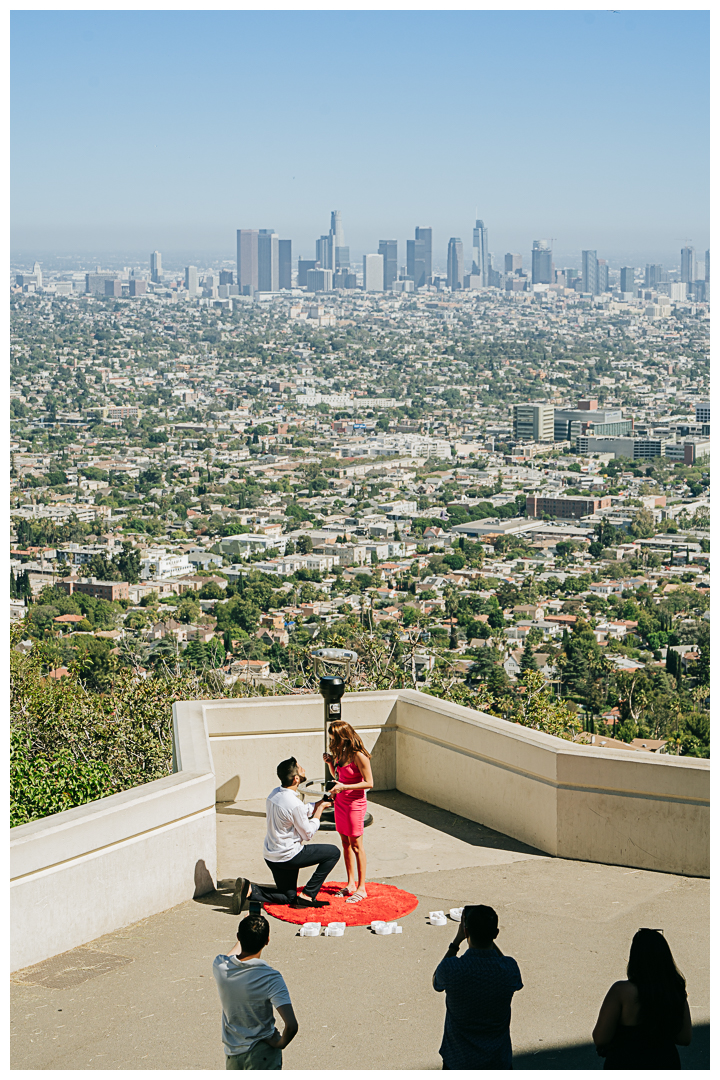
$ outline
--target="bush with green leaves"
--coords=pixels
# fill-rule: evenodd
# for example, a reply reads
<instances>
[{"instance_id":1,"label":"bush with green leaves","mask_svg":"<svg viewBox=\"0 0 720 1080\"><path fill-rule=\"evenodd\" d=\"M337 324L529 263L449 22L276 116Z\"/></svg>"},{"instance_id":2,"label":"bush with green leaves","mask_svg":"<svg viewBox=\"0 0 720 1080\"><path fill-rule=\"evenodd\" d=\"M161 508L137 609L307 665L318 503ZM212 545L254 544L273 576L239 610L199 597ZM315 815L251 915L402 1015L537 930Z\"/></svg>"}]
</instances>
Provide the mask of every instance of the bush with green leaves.
<instances>
[{"instance_id":1,"label":"bush with green leaves","mask_svg":"<svg viewBox=\"0 0 720 1080\"><path fill-rule=\"evenodd\" d=\"M47 676L52 664L42 643L36 642L28 654L11 648L11 825L19 825L169 775L172 771L172 706L175 701L222 696L222 689L214 688L192 672L161 671L144 678L130 668L116 667L99 693L82 677L80 666L71 665L69 675L56 680ZM22 635L21 623L11 631L11 644L16 645Z\"/></svg>"}]
</instances>

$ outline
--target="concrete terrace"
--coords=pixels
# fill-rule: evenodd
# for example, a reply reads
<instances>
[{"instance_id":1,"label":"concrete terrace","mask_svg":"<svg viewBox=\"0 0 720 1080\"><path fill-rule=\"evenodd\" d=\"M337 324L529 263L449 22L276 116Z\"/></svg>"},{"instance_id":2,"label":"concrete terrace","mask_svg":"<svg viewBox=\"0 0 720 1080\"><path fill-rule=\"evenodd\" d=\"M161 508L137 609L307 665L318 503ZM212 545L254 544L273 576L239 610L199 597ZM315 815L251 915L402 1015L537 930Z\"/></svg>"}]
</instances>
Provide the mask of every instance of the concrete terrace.
<instances>
[{"instance_id":1,"label":"concrete terrace","mask_svg":"<svg viewBox=\"0 0 720 1080\"><path fill-rule=\"evenodd\" d=\"M365 927L349 928L342 939L300 939L295 926L271 919L271 944L264 955L287 979L301 1032L283 1055L287 1069L438 1069L445 996L432 991L430 977L454 933L454 922L441 929L428 925L427 911L475 902L492 904L500 915L500 948L518 960L526 987L514 998L512 1030L516 1069L602 1069L602 1065L589 1038L604 992L623 974L632 933L640 926L662 927L687 981L695 1031L692 1047L680 1050L684 1068L709 1069L709 881L703 878L554 857L468 819L393 790L371 792L373 823L366 835L369 876L416 893L420 906L402 921L403 935L377 938ZM231 946L238 921L229 911L230 892L222 887L11 975L11 1068L16 1069L223 1069L219 1004L211 969L213 957ZM269 877L260 851L264 829L264 799L256 798L217 804L217 884L240 873L263 881ZM319 841L340 843L337 834L321 832Z\"/></svg>"}]
</instances>

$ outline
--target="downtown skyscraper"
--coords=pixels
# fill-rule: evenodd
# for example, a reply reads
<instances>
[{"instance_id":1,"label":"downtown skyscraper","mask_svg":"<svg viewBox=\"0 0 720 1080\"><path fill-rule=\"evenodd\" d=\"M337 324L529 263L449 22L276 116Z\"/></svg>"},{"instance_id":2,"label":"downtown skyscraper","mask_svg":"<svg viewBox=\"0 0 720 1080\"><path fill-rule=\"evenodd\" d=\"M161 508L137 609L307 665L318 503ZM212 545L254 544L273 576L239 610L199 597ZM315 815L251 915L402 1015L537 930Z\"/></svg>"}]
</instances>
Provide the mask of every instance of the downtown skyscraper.
<instances>
[{"instance_id":1,"label":"downtown skyscraper","mask_svg":"<svg viewBox=\"0 0 720 1080\"><path fill-rule=\"evenodd\" d=\"M349 269L350 262L349 255L349 247L345 243L345 236L340 211L336 210L331 212L330 234L333 239L333 270L345 270Z\"/></svg>"},{"instance_id":2,"label":"downtown skyscraper","mask_svg":"<svg viewBox=\"0 0 720 1080\"><path fill-rule=\"evenodd\" d=\"M598 267L597 250L582 250L582 292L597 296L599 292Z\"/></svg>"},{"instance_id":3,"label":"downtown skyscraper","mask_svg":"<svg viewBox=\"0 0 720 1080\"><path fill-rule=\"evenodd\" d=\"M160 251L153 251L150 256L151 281L154 283L160 282L162 274L162 259Z\"/></svg>"},{"instance_id":4,"label":"downtown skyscraper","mask_svg":"<svg viewBox=\"0 0 720 1080\"><path fill-rule=\"evenodd\" d=\"M428 227L415 227L415 240L407 240L407 275L414 280L415 289L430 284L432 280L432 229Z\"/></svg>"},{"instance_id":5,"label":"downtown skyscraper","mask_svg":"<svg viewBox=\"0 0 720 1080\"><path fill-rule=\"evenodd\" d=\"M279 288L279 238L273 229L261 229L258 233L257 243L258 291L263 292L277 292Z\"/></svg>"},{"instance_id":6,"label":"downtown skyscraper","mask_svg":"<svg viewBox=\"0 0 720 1080\"><path fill-rule=\"evenodd\" d=\"M482 220L476 220L473 232L473 262L472 273L481 277L481 286L487 287L489 283L490 262L488 240L488 230Z\"/></svg>"},{"instance_id":7,"label":"downtown skyscraper","mask_svg":"<svg viewBox=\"0 0 720 1080\"><path fill-rule=\"evenodd\" d=\"M258 289L258 230L240 229L237 232L237 278L240 295L253 295Z\"/></svg>"},{"instance_id":8,"label":"downtown skyscraper","mask_svg":"<svg viewBox=\"0 0 720 1080\"><path fill-rule=\"evenodd\" d=\"M531 278L533 284L540 283L553 284L553 276L552 249L550 243L546 240L533 240L532 257L532 265Z\"/></svg>"},{"instance_id":9,"label":"downtown skyscraper","mask_svg":"<svg viewBox=\"0 0 720 1080\"><path fill-rule=\"evenodd\" d=\"M378 253L383 256L384 264L383 280L385 291L391 291L393 283L398 280L397 240L379 240Z\"/></svg>"},{"instance_id":10,"label":"downtown skyscraper","mask_svg":"<svg viewBox=\"0 0 720 1080\"><path fill-rule=\"evenodd\" d=\"M462 240L456 237L450 239L448 244L447 265L447 286L454 291L463 288L464 280L464 256Z\"/></svg>"},{"instance_id":11,"label":"downtown skyscraper","mask_svg":"<svg viewBox=\"0 0 720 1080\"><path fill-rule=\"evenodd\" d=\"M280 240L274 229L238 229L237 234L237 282L240 295L253 295L257 292L276 292L280 289L290 289L292 285L292 246L290 240Z\"/></svg>"}]
</instances>

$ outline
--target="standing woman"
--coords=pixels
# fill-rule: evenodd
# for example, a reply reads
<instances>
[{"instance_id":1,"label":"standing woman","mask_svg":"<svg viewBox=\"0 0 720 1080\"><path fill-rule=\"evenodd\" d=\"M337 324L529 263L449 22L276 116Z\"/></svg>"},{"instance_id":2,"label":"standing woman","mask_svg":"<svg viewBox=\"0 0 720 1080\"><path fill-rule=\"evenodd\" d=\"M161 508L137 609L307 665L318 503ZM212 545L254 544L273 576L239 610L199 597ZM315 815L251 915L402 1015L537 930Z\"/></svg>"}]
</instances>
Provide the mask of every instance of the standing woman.
<instances>
[{"instance_id":1,"label":"standing woman","mask_svg":"<svg viewBox=\"0 0 720 1080\"><path fill-rule=\"evenodd\" d=\"M690 1045L692 1026L684 978L675 965L670 948L661 931L642 927L635 935L631 945L627 968L627 980L614 983L604 999L592 1037L599 1055L605 1058L605 1070L665 1070L682 1068L676 1045Z\"/></svg>"},{"instance_id":2,"label":"standing woman","mask_svg":"<svg viewBox=\"0 0 720 1080\"><path fill-rule=\"evenodd\" d=\"M341 837L348 882L339 894L347 897L346 902L352 904L360 902L367 897L366 884L366 857L363 840L364 820L367 809L366 791L373 788L373 780L369 754L356 731L344 721L332 721L328 727L329 751L323 757L336 781L329 793L334 796L334 805L336 828ZM357 878L354 872L353 857L357 865Z\"/></svg>"}]
</instances>

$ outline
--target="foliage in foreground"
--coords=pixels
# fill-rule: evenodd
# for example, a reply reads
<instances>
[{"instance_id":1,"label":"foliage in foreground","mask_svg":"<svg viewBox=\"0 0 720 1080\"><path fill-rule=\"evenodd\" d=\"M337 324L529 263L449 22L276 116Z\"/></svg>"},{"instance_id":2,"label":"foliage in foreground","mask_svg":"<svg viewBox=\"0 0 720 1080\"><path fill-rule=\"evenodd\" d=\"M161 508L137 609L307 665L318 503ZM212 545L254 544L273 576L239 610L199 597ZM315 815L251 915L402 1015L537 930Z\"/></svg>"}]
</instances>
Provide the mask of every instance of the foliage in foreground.
<instances>
[{"instance_id":1,"label":"foliage in foreground","mask_svg":"<svg viewBox=\"0 0 720 1080\"><path fill-rule=\"evenodd\" d=\"M78 670L71 669L69 676L58 680L47 678L42 646L37 645L27 654L11 649L11 826L19 825L166 776L172 771L172 704L177 700L214 696L196 675L189 673L159 672L145 679L129 668L117 668L107 689L100 693L88 688Z\"/></svg>"}]
</instances>

